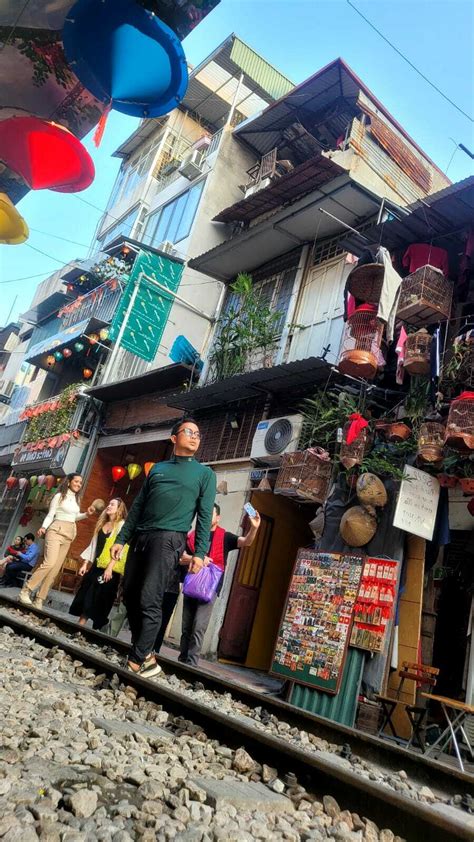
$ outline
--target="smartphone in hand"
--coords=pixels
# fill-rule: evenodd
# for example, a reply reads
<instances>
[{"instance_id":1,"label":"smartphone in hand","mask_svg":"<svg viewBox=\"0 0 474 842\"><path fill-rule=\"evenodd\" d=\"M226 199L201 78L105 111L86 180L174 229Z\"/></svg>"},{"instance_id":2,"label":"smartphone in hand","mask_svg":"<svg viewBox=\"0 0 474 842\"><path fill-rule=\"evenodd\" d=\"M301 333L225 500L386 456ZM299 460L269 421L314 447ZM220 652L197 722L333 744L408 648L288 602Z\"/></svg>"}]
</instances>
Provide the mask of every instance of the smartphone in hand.
<instances>
[{"instance_id":1,"label":"smartphone in hand","mask_svg":"<svg viewBox=\"0 0 474 842\"><path fill-rule=\"evenodd\" d=\"M251 518L255 517L257 513L255 509L252 505L251 503L246 503L243 508L247 515Z\"/></svg>"}]
</instances>

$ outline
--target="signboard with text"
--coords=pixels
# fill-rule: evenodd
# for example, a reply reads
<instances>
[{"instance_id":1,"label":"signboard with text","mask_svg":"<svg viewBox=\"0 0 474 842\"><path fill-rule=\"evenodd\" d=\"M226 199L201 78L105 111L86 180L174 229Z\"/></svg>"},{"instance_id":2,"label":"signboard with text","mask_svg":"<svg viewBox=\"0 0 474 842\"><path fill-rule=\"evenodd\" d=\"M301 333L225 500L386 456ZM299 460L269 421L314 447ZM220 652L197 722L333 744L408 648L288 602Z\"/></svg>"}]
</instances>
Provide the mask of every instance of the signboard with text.
<instances>
[{"instance_id":1,"label":"signboard with text","mask_svg":"<svg viewBox=\"0 0 474 842\"><path fill-rule=\"evenodd\" d=\"M401 483L393 523L395 527L428 540L432 540L437 512L440 490L440 486L437 478L430 475L423 471L407 465L404 469L404 478Z\"/></svg>"}]
</instances>

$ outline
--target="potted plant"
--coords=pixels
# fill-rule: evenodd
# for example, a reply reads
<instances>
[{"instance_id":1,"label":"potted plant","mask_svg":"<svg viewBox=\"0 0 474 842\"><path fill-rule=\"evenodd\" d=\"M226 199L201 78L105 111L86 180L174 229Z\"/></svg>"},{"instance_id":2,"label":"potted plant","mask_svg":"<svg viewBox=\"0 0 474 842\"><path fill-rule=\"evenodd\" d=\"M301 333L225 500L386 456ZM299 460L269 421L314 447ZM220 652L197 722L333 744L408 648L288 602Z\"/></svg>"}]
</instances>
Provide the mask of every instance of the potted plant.
<instances>
[{"instance_id":1,"label":"potted plant","mask_svg":"<svg viewBox=\"0 0 474 842\"><path fill-rule=\"evenodd\" d=\"M441 486L447 488L454 488L458 482L458 476L455 474L459 464L459 460L457 456L451 454L443 458L442 471L438 475L438 480Z\"/></svg>"},{"instance_id":2,"label":"potted plant","mask_svg":"<svg viewBox=\"0 0 474 842\"><path fill-rule=\"evenodd\" d=\"M474 462L472 461L473 457L471 456L465 459L460 462L460 469L462 473L459 477L459 483L464 494L474 496Z\"/></svg>"}]
</instances>

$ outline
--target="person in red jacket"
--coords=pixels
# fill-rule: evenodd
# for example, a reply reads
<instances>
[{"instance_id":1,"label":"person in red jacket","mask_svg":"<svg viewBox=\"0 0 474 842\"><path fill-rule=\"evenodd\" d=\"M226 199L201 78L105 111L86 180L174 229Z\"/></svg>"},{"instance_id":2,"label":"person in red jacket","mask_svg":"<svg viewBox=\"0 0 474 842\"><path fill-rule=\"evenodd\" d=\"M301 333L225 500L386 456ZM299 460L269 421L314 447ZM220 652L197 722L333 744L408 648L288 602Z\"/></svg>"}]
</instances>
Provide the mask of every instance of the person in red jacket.
<instances>
[{"instance_id":1,"label":"person in red jacket","mask_svg":"<svg viewBox=\"0 0 474 842\"><path fill-rule=\"evenodd\" d=\"M222 575L215 597L210 603L203 603L196 599L184 596L183 601L182 633L181 637L179 661L193 666L197 666L205 633L209 623L216 597L220 594L223 585L224 575ZM259 529L261 520L258 512L249 521L249 527L245 536L240 537L220 527L220 508L216 503L213 512L209 545L204 564L214 563L224 574L228 553L234 550L251 546ZM187 552L182 555L181 565L189 564L194 552L195 532L189 532L187 540Z\"/></svg>"}]
</instances>

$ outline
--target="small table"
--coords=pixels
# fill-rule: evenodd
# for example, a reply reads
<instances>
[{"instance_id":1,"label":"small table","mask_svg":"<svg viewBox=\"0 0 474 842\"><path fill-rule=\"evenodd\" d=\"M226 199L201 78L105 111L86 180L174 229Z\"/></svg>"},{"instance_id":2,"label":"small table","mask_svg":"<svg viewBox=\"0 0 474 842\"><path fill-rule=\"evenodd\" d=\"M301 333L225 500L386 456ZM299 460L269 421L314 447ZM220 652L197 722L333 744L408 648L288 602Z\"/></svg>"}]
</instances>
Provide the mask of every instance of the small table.
<instances>
[{"instance_id":1,"label":"small table","mask_svg":"<svg viewBox=\"0 0 474 842\"><path fill-rule=\"evenodd\" d=\"M468 716L474 715L474 705L470 705L460 701L437 695L422 693L421 695L429 700L437 701L441 706L444 715L447 722L447 726L435 743L428 747L426 751L427 756L437 750L439 754L445 749L448 743L452 741L460 768L464 773L464 767L457 738L459 731L469 749L471 757L474 761L474 748L464 727L465 722Z\"/></svg>"}]
</instances>

